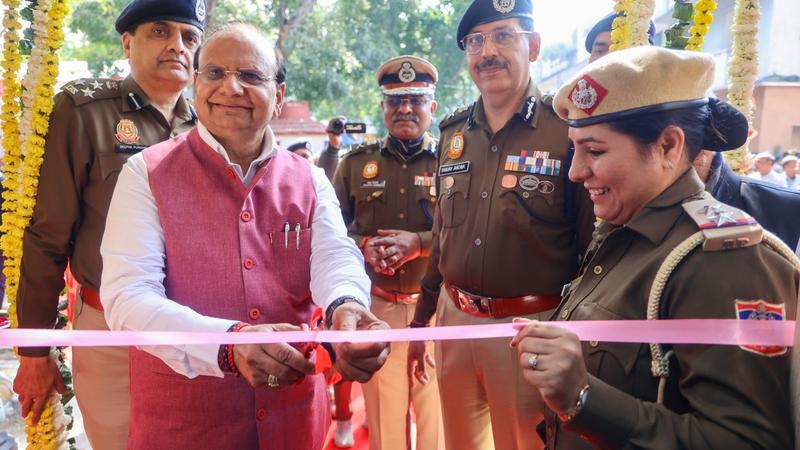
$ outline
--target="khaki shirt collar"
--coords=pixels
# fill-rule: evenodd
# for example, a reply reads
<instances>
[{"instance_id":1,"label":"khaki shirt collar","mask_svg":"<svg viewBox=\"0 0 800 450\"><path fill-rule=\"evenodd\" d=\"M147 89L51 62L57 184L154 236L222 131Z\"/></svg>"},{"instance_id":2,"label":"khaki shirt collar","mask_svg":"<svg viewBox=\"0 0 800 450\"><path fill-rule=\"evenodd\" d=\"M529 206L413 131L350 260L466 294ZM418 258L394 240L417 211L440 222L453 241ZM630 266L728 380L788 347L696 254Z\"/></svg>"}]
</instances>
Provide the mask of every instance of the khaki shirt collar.
<instances>
[{"instance_id":1,"label":"khaki shirt collar","mask_svg":"<svg viewBox=\"0 0 800 450\"><path fill-rule=\"evenodd\" d=\"M541 98L541 93L533 80L530 80L524 97L515 116L532 128L536 128L541 112L539 107ZM477 125L488 130L488 122L486 119L482 96L481 96L473 107L469 120L470 126Z\"/></svg>"},{"instance_id":2,"label":"khaki shirt collar","mask_svg":"<svg viewBox=\"0 0 800 450\"><path fill-rule=\"evenodd\" d=\"M426 152L430 153L432 155L436 156L436 142L429 133L426 132L423 138L423 141L418 151L411 155L407 156L393 147L389 138L389 134L386 134L380 143L381 151L386 151L393 155L402 162L407 162Z\"/></svg>"},{"instance_id":3,"label":"khaki shirt collar","mask_svg":"<svg viewBox=\"0 0 800 450\"><path fill-rule=\"evenodd\" d=\"M640 211L634 215L630 221L626 224L628 228L644 236L654 244L660 244L683 212L682 205L686 199L700 196L704 191L704 186L694 170L690 168L665 190Z\"/></svg>"},{"instance_id":4,"label":"khaki shirt collar","mask_svg":"<svg viewBox=\"0 0 800 450\"><path fill-rule=\"evenodd\" d=\"M142 109L151 104L151 101L146 93L130 75L122 81L120 88L120 92L122 96L122 111L127 113ZM175 117L185 122L192 121L195 117L193 110L189 103L182 94L179 98L175 108Z\"/></svg>"}]
</instances>

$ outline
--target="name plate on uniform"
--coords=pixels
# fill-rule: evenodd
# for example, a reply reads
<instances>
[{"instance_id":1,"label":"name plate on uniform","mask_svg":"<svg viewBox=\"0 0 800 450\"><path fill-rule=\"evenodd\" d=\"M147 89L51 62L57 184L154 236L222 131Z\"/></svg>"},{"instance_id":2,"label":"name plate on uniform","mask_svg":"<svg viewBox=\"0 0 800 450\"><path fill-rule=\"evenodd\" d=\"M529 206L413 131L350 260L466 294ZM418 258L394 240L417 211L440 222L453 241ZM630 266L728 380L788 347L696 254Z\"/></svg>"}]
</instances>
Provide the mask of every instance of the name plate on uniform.
<instances>
[{"instance_id":1,"label":"name plate on uniform","mask_svg":"<svg viewBox=\"0 0 800 450\"><path fill-rule=\"evenodd\" d=\"M439 176L443 176L464 173L468 173L470 168L470 163L471 162L467 161L462 162L440 166L438 172Z\"/></svg>"},{"instance_id":2,"label":"name plate on uniform","mask_svg":"<svg viewBox=\"0 0 800 450\"><path fill-rule=\"evenodd\" d=\"M147 145L125 144L117 143L119 144L115 144L114 151L117 153L130 154L134 154L139 152L143 150L148 147Z\"/></svg>"},{"instance_id":3,"label":"name plate on uniform","mask_svg":"<svg viewBox=\"0 0 800 450\"><path fill-rule=\"evenodd\" d=\"M361 183L361 188L385 188L386 184L386 180L373 180L371 181L365 181Z\"/></svg>"}]
</instances>

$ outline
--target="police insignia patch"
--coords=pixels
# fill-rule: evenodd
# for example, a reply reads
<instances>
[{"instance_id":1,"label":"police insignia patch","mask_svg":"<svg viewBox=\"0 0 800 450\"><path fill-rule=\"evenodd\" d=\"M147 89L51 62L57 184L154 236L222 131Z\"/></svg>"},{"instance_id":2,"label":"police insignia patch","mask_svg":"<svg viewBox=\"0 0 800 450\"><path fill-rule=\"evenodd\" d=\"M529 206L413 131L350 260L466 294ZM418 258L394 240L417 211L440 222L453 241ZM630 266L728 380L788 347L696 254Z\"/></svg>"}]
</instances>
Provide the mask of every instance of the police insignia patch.
<instances>
[{"instance_id":1,"label":"police insignia patch","mask_svg":"<svg viewBox=\"0 0 800 450\"><path fill-rule=\"evenodd\" d=\"M138 143L140 137L138 133L138 129L134 123L134 122L128 119L121 119L116 127L116 132L115 136L119 142L124 144L131 145Z\"/></svg>"},{"instance_id":2,"label":"police insignia patch","mask_svg":"<svg viewBox=\"0 0 800 450\"><path fill-rule=\"evenodd\" d=\"M571 92L569 97L573 104L587 114L591 116L608 93L606 89L586 74L584 77L580 79Z\"/></svg>"},{"instance_id":3,"label":"police insignia patch","mask_svg":"<svg viewBox=\"0 0 800 450\"><path fill-rule=\"evenodd\" d=\"M785 320L785 304L772 304L768 303L763 300L735 300L736 316L738 320ZM764 356L773 357L785 354L787 351L787 347L771 346L745 345L739 347L744 350Z\"/></svg>"},{"instance_id":4,"label":"police insignia patch","mask_svg":"<svg viewBox=\"0 0 800 450\"><path fill-rule=\"evenodd\" d=\"M362 177L366 179L372 179L378 176L379 171L378 166L378 162L373 160L374 161L368 161L364 166L362 170Z\"/></svg>"},{"instance_id":5,"label":"police insignia patch","mask_svg":"<svg viewBox=\"0 0 800 450\"><path fill-rule=\"evenodd\" d=\"M510 12L514 9L515 5L515 0L493 0L493 5L496 11L505 14Z\"/></svg>"},{"instance_id":6,"label":"police insignia patch","mask_svg":"<svg viewBox=\"0 0 800 450\"><path fill-rule=\"evenodd\" d=\"M451 138L448 149L448 157L454 160L459 158L462 156L464 148L464 136L462 132L456 132Z\"/></svg>"}]
</instances>

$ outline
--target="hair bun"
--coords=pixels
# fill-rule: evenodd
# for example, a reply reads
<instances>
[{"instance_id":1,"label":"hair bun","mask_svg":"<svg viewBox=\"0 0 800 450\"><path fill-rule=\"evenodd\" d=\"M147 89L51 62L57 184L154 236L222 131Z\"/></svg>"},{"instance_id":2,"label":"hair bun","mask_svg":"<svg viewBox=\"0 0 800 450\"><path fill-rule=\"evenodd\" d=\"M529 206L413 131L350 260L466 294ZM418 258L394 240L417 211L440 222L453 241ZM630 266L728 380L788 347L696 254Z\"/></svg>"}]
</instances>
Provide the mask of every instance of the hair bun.
<instances>
[{"instance_id":1,"label":"hair bun","mask_svg":"<svg viewBox=\"0 0 800 450\"><path fill-rule=\"evenodd\" d=\"M710 113L710 122L706 130L704 135L702 148L717 151L722 151L733 150L741 147L746 143L749 132L749 127L747 119L743 114L728 103L713 98L709 100L708 106Z\"/></svg>"}]
</instances>

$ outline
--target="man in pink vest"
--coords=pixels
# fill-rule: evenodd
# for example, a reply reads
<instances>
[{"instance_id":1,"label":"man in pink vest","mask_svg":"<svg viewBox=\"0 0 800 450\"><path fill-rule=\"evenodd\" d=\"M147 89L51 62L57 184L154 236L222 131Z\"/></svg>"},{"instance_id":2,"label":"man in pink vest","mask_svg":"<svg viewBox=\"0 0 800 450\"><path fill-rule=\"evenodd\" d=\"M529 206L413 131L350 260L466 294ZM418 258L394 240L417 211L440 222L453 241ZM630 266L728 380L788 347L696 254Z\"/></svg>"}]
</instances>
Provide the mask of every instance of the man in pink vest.
<instances>
[{"instance_id":1,"label":"man in pink vest","mask_svg":"<svg viewBox=\"0 0 800 450\"><path fill-rule=\"evenodd\" d=\"M326 311L327 327L344 330L388 328L368 311L370 286L360 251L346 233L336 197L324 173L290 152L277 150L269 121L280 112L285 94L285 70L264 33L248 23L234 22L220 26L197 52L195 86L199 125L192 131L150 148L130 159L123 169L114 196L101 251L104 262L101 296L111 330L184 331L299 331L319 306ZM313 351L309 345L266 344L262 345L182 345L138 348L130 350L131 416L128 445L130 449L186 449L198 444L214 449L321 449L331 419L322 376L314 374ZM363 382L382 366L389 352L387 343L335 345L337 366L344 377Z\"/></svg>"}]
</instances>

